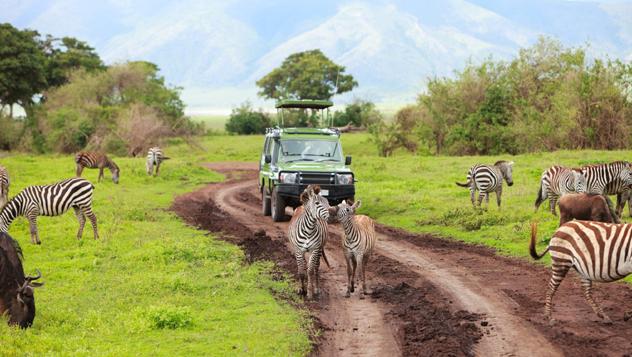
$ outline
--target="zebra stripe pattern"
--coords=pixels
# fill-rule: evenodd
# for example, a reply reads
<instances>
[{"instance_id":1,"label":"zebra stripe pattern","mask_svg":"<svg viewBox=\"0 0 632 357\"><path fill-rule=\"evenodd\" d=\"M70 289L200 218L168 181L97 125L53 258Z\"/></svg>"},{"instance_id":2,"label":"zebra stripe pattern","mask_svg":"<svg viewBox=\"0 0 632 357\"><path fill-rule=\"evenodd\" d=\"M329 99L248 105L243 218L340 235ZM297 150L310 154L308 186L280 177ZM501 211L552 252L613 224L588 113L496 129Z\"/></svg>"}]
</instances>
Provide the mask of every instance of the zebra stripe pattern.
<instances>
[{"instance_id":1,"label":"zebra stripe pattern","mask_svg":"<svg viewBox=\"0 0 632 357\"><path fill-rule=\"evenodd\" d=\"M4 167L0 165L0 209L5 206L8 201L8 197L10 182L8 171Z\"/></svg>"},{"instance_id":2,"label":"zebra stripe pattern","mask_svg":"<svg viewBox=\"0 0 632 357\"><path fill-rule=\"evenodd\" d=\"M361 205L361 201L359 200L350 206L345 200L336 207L337 214L337 218L341 223L344 229L345 235L343 242L343 247L347 268L348 281L346 297L350 297L350 293L353 293L355 288L355 277L356 267L358 270L358 276L362 282L362 293L359 298L363 300L366 293L366 282L365 275L367 263L370 257L376 242L376 234L373 220L367 216L354 214Z\"/></svg>"},{"instance_id":3,"label":"zebra stripe pattern","mask_svg":"<svg viewBox=\"0 0 632 357\"><path fill-rule=\"evenodd\" d=\"M530 247L530 254L536 260L541 258L549 251L552 259L552 273L545 302L545 317L551 319L552 299L560 284L570 269L573 268L579 273L585 297L595 313L607 323L612 321L595 301L592 295L592 282L610 282L618 280L632 273L632 224L615 224L587 221L571 221L559 227L551 239L548 247L542 254L538 254L535 249L535 245L537 233L536 224L532 224Z\"/></svg>"},{"instance_id":4,"label":"zebra stripe pattern","mask_svg":"<svg viewBox=\"0 0 632 357\"><path fill-rule=\"evenodd\" d=\"M586 191L586 178L581 174L581 169L567 168L560 166L553 166L542 173L539 191L535 203L535 209L536 211L544 200L549 199L550 209L553 215L556 215L556 204L560 197L568 193L581 193Z\"/></svg>"},{"instance_id":5,"label":"zebra stripe pattern","mask_svg":"<svg viewBox=\"0 0 632 357\"><path fill-rule=\"evenodd\" d=\"M32 243L40 244L36 220L38 216L56 216L66 213L72 206L74 210L80 225L77 235L77 239L81 239L87 216L92 225L95 239L98 239L97 220L91 208L94 186L87 180L80 178L72 178L54 184L41 186L29 186L23 190L10 200L0 213L0 232L7 232L10 225L18 216L25 216L29 222Z\"/></svg>"},{"instance_id":6,"label":"zebra stripe pattern","mask_svg":"<svg viewBox=\"0 0 632 357\"><path fill-rule=\"evenodd\" d=\"M481 206L484 197L486 200L487 207L489 207L489 193L496 192L497 202L499 209L501 205L502 185L503 177L507 182L508 186L513 186L512 172L513 162L509 162L501 160L492 165L484 165L478 164L471 167L468 172L467 177L467 182L463 184L456 182L456 184L462 187L469 187L472 205L476 208L475 195L476 191L479 190L478 206Z\"/></svg>"},{"instance_id":7,"label":"zebra stripe pattern","mask_svg":"<svg viewBox=\"0 0 632 357\"><path fill-rule=\"evenodd\" d=\"M622 180L617 180L607 184L604 191L605 195L617 195L617 201L616 210L617 216L621 217L622 212L625 207L626 202L630 200L630 193L632 186L625 184ZM629 208L632 210L632 207Z\"/></svg>"},{"instance_id":8,"label":"zebra stripe pattern","mask_svg":"<svg viewBox=\"0 0 632 357\"><path fill-rule=\"evenodd\" d=\"M582 167L582 173L586 180L586 192L594 194L606 194L606 187L610 184L612 188L632 185L632 167L629 162L617 161L607 164L591 165Z\"/></svg>"},{"instance_id":9,"label":"zebra stripe pattern","mask_svg":"<svg viewBox=\"0 0 632 357\"><path fill-rule=\"evenodd\" d=\"M97 152L81 152L75 155L76 169L76 176L80 178L84 168L99 169L98 183L104 178L104 169L108 168L112 175L112 181L116 184L118 184L120 171L119 167L108 156L103 153Z\"/></svg>"},{"instance_id":10,"label":"zebra stripe pattern","mask_svg":"<svg viewBox=\"0 0 632 357\"><path fill-rule=\"evenodd\" d=\"M169 158L165 156L162 150L158 147L153 147L149 149L146 162L147 174L157 176L159 173L160 166L163 161L169 159ZM155 168L155 174L154 171L154 166Z\"/></svg>"},{"instance_id":11,"label":"zebra stripe pattern","mask_svg":"<svg viewBox=\"0 0 632 357\"><path fill-rule=\"evenodd\" d=\"M311 298L319 294L319 269L321 254L324 258L324 246L328 238L327 223L329 216L329 205L326 199L319 195L320 187L316 185L309 185L301 195L302 207L297 208L290 222L288 230L288 238L294 255L296 259L299 277L301 284L301 294ZM305 253L311 253L308 264L306 269ZM306 270L307 272L307 290L306 287Z\"/></svg>"}]
</instances>

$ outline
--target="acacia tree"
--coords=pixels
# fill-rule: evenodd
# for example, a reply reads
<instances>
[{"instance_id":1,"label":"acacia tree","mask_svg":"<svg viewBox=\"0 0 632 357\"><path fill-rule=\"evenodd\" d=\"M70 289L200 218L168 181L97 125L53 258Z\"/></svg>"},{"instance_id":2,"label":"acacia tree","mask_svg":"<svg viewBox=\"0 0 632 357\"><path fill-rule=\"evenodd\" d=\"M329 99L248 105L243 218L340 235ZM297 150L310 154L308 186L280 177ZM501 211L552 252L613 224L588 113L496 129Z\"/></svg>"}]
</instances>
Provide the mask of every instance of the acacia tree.
<instances>
[{"instance_id":1,"label":"acacia tree","mask_svg":"<svg viewBox=\"0 0 632 357\"><path fill-rule=\"evenodd\" d=\"M255 83L261 88L259 95L269 99L330 99L332 96L350 91L358 85L352 75L344 74L345 67L336 64L324 55L319 49L291 54L285 59L280 67L276 68Z\"/></svg>"}]
</instances>

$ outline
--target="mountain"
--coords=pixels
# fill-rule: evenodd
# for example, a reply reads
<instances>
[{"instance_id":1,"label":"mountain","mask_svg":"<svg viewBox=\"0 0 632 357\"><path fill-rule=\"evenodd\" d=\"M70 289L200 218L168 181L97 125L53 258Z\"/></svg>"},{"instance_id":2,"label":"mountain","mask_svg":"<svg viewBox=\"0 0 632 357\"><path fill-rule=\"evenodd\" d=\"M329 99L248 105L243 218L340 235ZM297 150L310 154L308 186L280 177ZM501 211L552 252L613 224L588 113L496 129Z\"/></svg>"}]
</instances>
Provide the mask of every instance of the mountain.
<instances>
[{"instance_id":1,"label":"mountain","mask_svg":"<svg viewBox=\"0 0 632 357\"><path fill-rule=\"evenodd\" d=\"M110 0L95 2L76 0L0 0L0 21L58 36L68 35L83 39L91 43L108 63L142 59L157 63L169 83L184 87L183 96L191 111L225 111L247 99L263 104L256 96L255 81L280 63L292 52L318 48L356 77L361 86L336 101L344 102L353 97L361 97L384 103L400 103L412 101L423 88L428 77L450 75L470 61L475 62L491 56L498 59L511 58L520 47L530 46L540 35L553 36L572 46L590 44L589 51L593 56L607 56L632 60L632 3L611 1L523 0L492 0L366 1L362 2L326 0L299 3L288 0L213 1L197 0L170 1L166 0Z\"/></svg>"}]
</instances>

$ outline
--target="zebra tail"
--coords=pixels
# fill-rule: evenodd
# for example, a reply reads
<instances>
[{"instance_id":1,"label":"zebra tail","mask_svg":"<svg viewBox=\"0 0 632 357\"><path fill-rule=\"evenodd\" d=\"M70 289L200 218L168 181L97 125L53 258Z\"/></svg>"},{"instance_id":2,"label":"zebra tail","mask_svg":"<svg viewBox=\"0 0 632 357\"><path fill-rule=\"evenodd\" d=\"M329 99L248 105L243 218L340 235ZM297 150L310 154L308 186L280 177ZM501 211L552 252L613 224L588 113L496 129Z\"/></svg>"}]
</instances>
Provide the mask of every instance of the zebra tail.
<instances>
[{"instance_id":1,"label":"zebra tail","mask_svg":"<svg viewBox=\"0 0 632 357\"><path fill-rule=\"evenodd\" d=\"M163 162L164 160L168 160L172 158L164 156L162 158Z\"/></svg>"},{"instance_id":2,"label":"zebra tail","mask_svg":"<svg viewBox=\"0 0 632 357\"><path fill-rule=\"evenodd\" d=\"M471 183L471 180L469 180L465 183L454 182L456 183L456 185L463 187L469 187Z\"/></svg>"},{"instance_id":3,"label":"zebra tail","mask_svg":"<svg viewBox=\"0 0 632 357\"><path fill-rule=\"evenodd\" d=\"M535 205L535 210L537 211L539 207L542 203L544 201L543 194L543 187L542 182L541 182L538 193L536 198Z\"/></svg>"},{"instance_id":4,"label":"zebra tail","mask_svg":"<svg viewBox=\"0 0 632 357\"><path fill-rule=\"evenodd\" d=\"M536 250L537 230L537 223L532 221L531 226L531 237L529 246L529 250L530 254L533 259L538 260L548 253L550 247L547 247L545 251L541 254L538 254Z\"/></svg>"},{"instance_id":5,"label":"zebra tail","mask_svg":"<svg viewBox=\"0 0 632 357\"><path fill-rule=\"evenodd\" d=\"M325 250L323 246L322 253L322 257L326 264L328 268L331 268L330 263L329 263L327 258L325 254Z\"/></svg>"}]
</instances>

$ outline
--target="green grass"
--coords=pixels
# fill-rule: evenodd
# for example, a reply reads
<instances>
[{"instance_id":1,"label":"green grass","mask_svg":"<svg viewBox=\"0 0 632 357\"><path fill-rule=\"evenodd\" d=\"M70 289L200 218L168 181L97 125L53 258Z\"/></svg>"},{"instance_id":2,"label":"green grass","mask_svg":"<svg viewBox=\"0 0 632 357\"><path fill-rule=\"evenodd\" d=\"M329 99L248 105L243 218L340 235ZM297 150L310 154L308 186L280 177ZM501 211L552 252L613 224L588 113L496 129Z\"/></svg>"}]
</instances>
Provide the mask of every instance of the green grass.
<instances>
[{"instance_id":1,"label":"green grass","mask_svg":"<svg viewBox=\"0 0 632 357\"><path fill-rule=\"evenodd\" d=\"M632 151L564 151L518 155L449 157L445 156L420 156L401 151L388 158L376 156L376 149L366 133L342 134L344 154L353 156L352 167L358 180L356 188L356 198L363 201L361 212L369 215L381 223L420 233L431 233L451 239L493 247L503 254L522 257L528 257L527 245L530 234L530 221L538 222L540 240L547 240L557 227L559 220L548 211L548 201L543 204L538 212L534 212L534 203L539 186L539 180L543 171L554 164L577 166L592 163L619 160L628 160L632 155ZM503 186L502 211L497 208L494 193L490 198L490 209L486 212L472 209L468 190L455 185L455 181L465 182L466 174L470 166L476 163L493 163L499 159L514 160L513 187ZM263 136L220 136L207 138L203 144L209 151L200 157L207 161L228 160L258 162Z\"/></svg>"},{"instance_id":2,"label":"green grass","mask_svg":"<svg viewBox=\"0 0 632 357\"><path fill-rule=\"evenodd\" d=\"M274 298L275 294L292 295L293 286L286 280L273 280L270 273L272 266L268 263L245 264L243 252L236 247L189 227L168 210L175 195L191 191L205 183L220 181L223 177L199 167L198 160L204 155L186 155L187 151L183 148L166 151L175 159L165 162L159 178L146 177L143 159L115 159L122 169L120 185L115 185L110 181L96 184L94 210L98 218L101 240L95 241L88 223L81 242L75 239L78 224L72 212L59 217L39 217L38 222L42 246L31 245L26 220L20 217L10 228L10 234L19 241L24 251L26 273L34 274L36 267L42 271L45 286L36 290L37 315L33 327L25 331L0 325L0 355L52 355L56 356L95 355L306 355L311 348L308 337L309 323L304 312ZM19 155L2 158L1 162L12 175L11 195L28 185L50 183L72 176L75 167L71 156L36 156ZM86 169L83 176L95 182L98 171Z\"/></svg>"}]
</instances>

